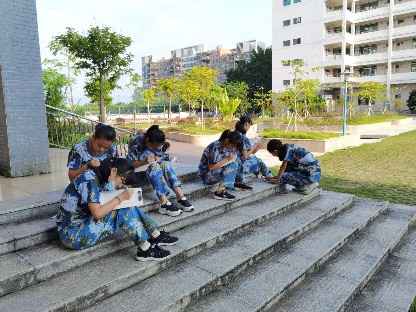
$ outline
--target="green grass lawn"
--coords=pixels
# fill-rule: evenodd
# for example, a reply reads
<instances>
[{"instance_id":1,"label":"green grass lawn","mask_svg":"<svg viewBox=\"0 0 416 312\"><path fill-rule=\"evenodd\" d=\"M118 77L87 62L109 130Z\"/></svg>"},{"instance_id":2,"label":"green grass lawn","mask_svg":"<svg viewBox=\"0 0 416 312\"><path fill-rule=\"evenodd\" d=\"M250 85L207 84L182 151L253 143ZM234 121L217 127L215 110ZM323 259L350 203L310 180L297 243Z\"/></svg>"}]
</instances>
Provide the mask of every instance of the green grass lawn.
<instances>
[{"instance_id":1,"label":"green grass lawn","mask_svg":"<svg viewBox=\"0 0 416 312\"><path fill-rule=\"evenodd\" d=\"M369 116L366 114L358 114L347 121L349 125L356 125L373 124L378 123L398 120L402 119L407 118L407 116L401 115L394 113L388 113L384 114L376 114ZM303 120L298 121L298 125L304 125L310 127L335 126L341 126L341 116L328 116L326 117L314 117ZM286 123L286 120L282 120L282 123Z\"/></svg>"},{"instance_id":2,"label":"green grass lawn","mask_svg":"<svg viewBox=\"0 0 416 312\"><path fill-rule=\"evenodd\" d=\"M336 133L324 132L313 132L291 131L287 131L279 129L267 129L262 132L261 136L265 138L275 138L298 139L302 139L323 140L337 137L340 135Z\"/></svg>"},{"instance_id":3,"label":"green grass lawn","mask_svg":"<svg viewBox=\"0 0 416 312\"><path fill-rule=\"evenodd\" d=\"M323 155L320 159L322 168L322 179L321 184L324 189L334 191L350 193L359 196L389 201L391 202L416 205L416 165L415 161L416 155L416 131L412 131L401 135L384 139L381 143L368 144L358 147L334 152Z\"/></svg>"}]
</instances>

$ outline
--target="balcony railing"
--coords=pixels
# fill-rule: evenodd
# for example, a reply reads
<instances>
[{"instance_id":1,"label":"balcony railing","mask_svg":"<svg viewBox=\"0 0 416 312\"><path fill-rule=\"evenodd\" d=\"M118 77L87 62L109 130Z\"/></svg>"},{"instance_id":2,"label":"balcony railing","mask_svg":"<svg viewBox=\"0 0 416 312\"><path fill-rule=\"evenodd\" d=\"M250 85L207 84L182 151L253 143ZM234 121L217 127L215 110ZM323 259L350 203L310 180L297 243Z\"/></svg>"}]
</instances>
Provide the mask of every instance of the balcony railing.
<instances>
[{"instance_id":1,"label":"balcony railing","mask_svg":"<svg viewBox=\"0 0 416 312\"><path fill-rule=\"evenodd\" d=\"M65 110L46 105L47 119L49 143L50 146L58 148L71 149L73 145L91 136L94 132L96 125L101 124L100 122L89 119ZM117 134L117 138L115 144L119 155L124 156L128 153L128 143L134 132L124 129L114 127Z\"/></svg>"}]
</instances>

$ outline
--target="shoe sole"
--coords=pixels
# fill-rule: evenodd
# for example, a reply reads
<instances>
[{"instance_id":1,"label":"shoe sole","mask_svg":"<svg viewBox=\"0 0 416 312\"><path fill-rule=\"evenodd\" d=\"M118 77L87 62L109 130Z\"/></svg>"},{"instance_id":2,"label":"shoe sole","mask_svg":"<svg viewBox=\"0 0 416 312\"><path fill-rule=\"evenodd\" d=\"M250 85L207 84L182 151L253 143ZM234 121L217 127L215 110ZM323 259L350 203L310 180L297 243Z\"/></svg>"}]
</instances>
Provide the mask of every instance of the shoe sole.
<instances>
[{"instance_id":1,"label":"shoe sole","mask_svg":"<svg viewBox=\"0 0 416 312\"><path fill-rule=\"evenodd\" d=\"M167 215L172 217L176 217L180 215L181 215L182 211L183 210L180 210L173 212L159 209L159 213L163 215Z\"/></svg>"},{"instance_id":2,"label":"shoe sole","mask_svg":"<svg viewBox=\"0 0 416 312\"><path fill-rule=\"evenodd\" d=\"M214 195L214 197L213 195L214 199L220 200L231 201L235 200L235 198L232 199L221 197Z\"/></svg>"},{"instance_id":3,"label":"shoe sole","mask_svg":"<svg viewBox=\"0 0 416 312\"><path fill-rule=\"evenodd\" d=\"M155 258L151 257L145 258L137 257L136 255L136 261L144 262L151 261L160 261L168 257L169 256L162 258Z\"/></svg>"},{"instance_id":4,"label":"shoe sole","mask_svg":"<svg viewBox=\"0 0 416 312\"><path fill-rule=\"evenodd\" d=\"M177 244L177 242L173 242L175 243L159 243L156 245L161 246L173 246Z\"/></svg>"},{"instance_id":5,"label":"shoe sole","mask_svg":"<svg viewBox=\"0 0 416 312\"><path fill-rule=\"evenodd\" d=\"M186 207L182 206L183 213L184 212L190 212L194 211L194 206Z\"/></svg>"}]
</instances>

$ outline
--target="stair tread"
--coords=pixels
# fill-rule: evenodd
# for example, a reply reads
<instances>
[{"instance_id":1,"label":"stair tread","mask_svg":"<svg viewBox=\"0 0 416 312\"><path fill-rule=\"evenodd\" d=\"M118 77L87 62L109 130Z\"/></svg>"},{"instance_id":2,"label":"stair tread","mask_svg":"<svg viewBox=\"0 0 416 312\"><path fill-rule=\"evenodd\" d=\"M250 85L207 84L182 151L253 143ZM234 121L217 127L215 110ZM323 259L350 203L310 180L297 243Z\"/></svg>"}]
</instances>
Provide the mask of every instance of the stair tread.
<instances>
[{"instance_id":1,"label":"stair tread","mask_svg":"<svg viewBox=\"0 0 416 312\"><path fill-rule=\"evenodd\" d=\"M390 252L406 232L410 217L400 216L399 217L388 214L378 219L372 224L356 239L348 243L338 255L326 263L322 270L305 280L304 284L292 292L277 305L275 311L337 311L343 308L355 293L355 292L361 288L372 275L386 255Z\"/></svg>"},{"instance_id":2,"label":"stair tread","mask_svg":"<svg viewBox=\"0 0 416 312\"><path fill-rule=\"evenodd\" d=\"M402 242L394 252L383 265L378 273L373 277L368 285L362 292L353 302L347 310L349 312L372 312L379 311L392 312L407 311L416 295L415 287L416 283L416 229L413 227L408 235L404 238Z\"/></svg>"},{"instance_id":3,"label":"stair tread","mask_svg":"<svg viewBox=\"0 0 416 312\"><path fill-rule=\"evenodd\" d=\"M344 207L351 202L351 196L340 194L326 193L312 203L308 203L305 207L290 210L266 223L246 232L243 236L230 241L226 241L221 245L211 250L206 250L176 267L169 269L99 303L87 310L89 312L120 311L170 311L171 306L177 302L186 301L185 297L208 285L218 285L218 279L225 278L228 273L248 263L275 244L283 241L295 235L300 235L301 230L319 218L325 216L338 205ZM262 205L272 207L274 203L269 202ZM244 214L244 208L237 212ZM185 235L185 242L190 235ZM234 311L238 311L233 304ZM145 295L146 300L142 300Z\"/></svg>"},{"instance_id":4,"label":"stair tread","mask_svg":"<svg viewBox=\"0 0 416 312\"><path fill-rule=\"evenodd\" d=\"M94 292L98 297L110 290L114 291L122 287L128 287L130 283L138 282L131 276L149 277L145 275L156 273L161 267L156 263L138 263L133 259L135 248L129 248L113 255L105 257L89 263L50 279L46 282L38 284L0 298L0 311L14 310L23 311L43 311L47 308L87 294ZM226 224L222 221L223 215L217 217L215 222L210 219L203 223L181 230L179 235L183 237L194 237L194 240L186 239L173 249L175 254L167 261L174 261L183 251L199 245L203 247L213 239L220 237L221 233L239 228L256 217L250 217L246 214L241 213L242 208L226 213L234 218L229 217ZM275 210L281 209L291 202L299 202L305 197L295 194L291 194L280 199L276 206ZM242 209L257 209L257 216L263 213L270 213L270 204L267 200L265 204L257 204L247 205ZM70 299L67 294L71 293ZM84 282L79 283L80 279Z\"/></svg>"},{"instance_id":5,"label":"stair tread","mask_svg":"<svg viewBox=\"0 0 416 312\"><path fill-rule=\"evenodd\" d=\"M73 267L82 263L76 263L77 259L83 257L88 259L81 260L87 262L104 254L119 250L128 246L125 242L121 244L115 239L81 251L76 251L65 249L56 241L49 242L37 245L12 253L6 254L0 257L6 263L10 263L10 270L4 263L3 270L0 270L0 282L11 278L10 272L15 271L14 266L21 266L22 268L18 270L20 274L30 272L35 268L38 270L46 269L52 267L52 272L58 269L56 265L65 260L69 262L64 268ZM195 208L194 212L184 213L179 216L174 218L153 212L149 214L158 221L162 227L171 229L180 226L184 222L198 216L224 206L225 201L214 201L208 198L202 198L194 202ZM45 228L49 230L56 227L55 220L50 219L37 220L30 222L30 226L25 227L26 235L35 234L43 231ZM274 186L260 182L253 182L254 191L249 193L247 192L236 194L238 200L244 199L263 192L274 187ZM285 200L290 201L301 198L299 195L293 194ZM24 259L31 265L30 267L18 261L18 259ZM18 233L19 226L13 230L21 236L25 233ZM44 279L38 272L37 279ZM0 231L7 227L1 227ZM45 275L54 273L50 273L46 272ZM100 250L106 248L107 251Z\"/></svg>"},{"instance_id":6,"label":"stair tread","mask_svg":"<svg viewBox=\"0 0 416 312\"><path fill-rule=\"evenodd\" d=\"M352 208L323 223L299 241L295 243L286 250L274 254L269 258L254 266L244 275L235 279L232 283L193 305L188 311L222 311L220 307L229 306L238 300L245 308L239 311L255 311L269 304L275 297L283 294L290 286L303 277L305 273L311 270L321 259L325 259L330 251L336 246L340 246L356 232L358 228L363 228L369 220L377 216L384 210L384 206L376 205L369 207L363 207L357 202ZM354 218L357 222L352 225L348 225ZM363 209L367 210L366 217L363 218Z\"/></svg>"}]
</instances>

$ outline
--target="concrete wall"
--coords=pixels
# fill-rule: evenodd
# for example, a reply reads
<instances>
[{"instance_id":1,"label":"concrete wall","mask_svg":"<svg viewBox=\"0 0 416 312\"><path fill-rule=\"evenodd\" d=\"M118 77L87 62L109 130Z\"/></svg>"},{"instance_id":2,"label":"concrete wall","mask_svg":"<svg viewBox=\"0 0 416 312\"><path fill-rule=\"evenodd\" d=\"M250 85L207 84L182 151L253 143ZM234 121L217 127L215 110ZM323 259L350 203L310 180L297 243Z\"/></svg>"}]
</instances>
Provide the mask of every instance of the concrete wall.
<instances>
[{"instance_id":1,"label":"concrete wall","mask_svg":"<svg viewBox=\"0 0 416 312\"><path fill-rule=\"evenodd\" d=\"M23 176L46 172L49 170L48 161L48 143L46 119L41 79L41 67L36 6L35 0L0 0L0 7L0 107L0 173L9 176Z\"/></svg>"}]
</instances>

